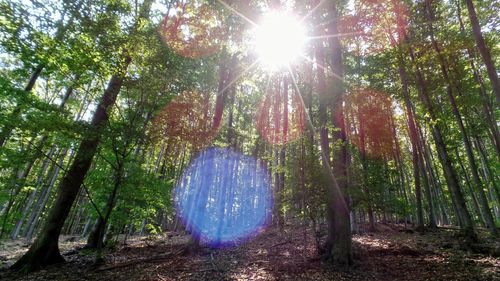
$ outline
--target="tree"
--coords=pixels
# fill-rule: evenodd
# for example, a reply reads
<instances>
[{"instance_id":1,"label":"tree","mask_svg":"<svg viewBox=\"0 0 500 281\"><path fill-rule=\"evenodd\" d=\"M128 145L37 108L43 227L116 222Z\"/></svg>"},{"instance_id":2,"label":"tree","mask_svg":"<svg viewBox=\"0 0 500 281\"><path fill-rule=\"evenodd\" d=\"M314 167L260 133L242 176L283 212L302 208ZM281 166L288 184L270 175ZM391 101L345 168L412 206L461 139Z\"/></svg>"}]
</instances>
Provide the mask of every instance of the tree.
<instances>
[{"instance_id":1,"label":"tree","mask_svg":"<svg viewBox=\"0 0 500 281\"><path fill-rule=\"evenodd\" d=\"M47 221L41 232L26 254L23 255L12 267L12 269L27 271L32 271L48 265L64 261L60 253L58 245L58 240L61 230L76 197L98 147L100 139L100 132L109 120L109 112L115 101L120 91L125 76L132 59L130 55L125 53L117 74L112 76L91 121L91 131L85 136L81 142L78 150L70 168L60 184L57 199L49 213ZM140 21L148 18L149 13L152 1L146 1L141 8L136 25L136 31L139 27Z\"/></svg>"},{"instance_id":2,"label":"tree","mask_svg":"<svg viewBox=\"0 0 500 281\"><path fill-rule=\"evenodd\" d=\"M490 51L486 45L476 13L474 5L472 0L465 0L472 28L475 41L476 41L477 47L485 64L489 78L496 96L497 104L500 104L500 83L498 78L496 69L493 61L491 57Z\"/></svg>"}]
</instances>

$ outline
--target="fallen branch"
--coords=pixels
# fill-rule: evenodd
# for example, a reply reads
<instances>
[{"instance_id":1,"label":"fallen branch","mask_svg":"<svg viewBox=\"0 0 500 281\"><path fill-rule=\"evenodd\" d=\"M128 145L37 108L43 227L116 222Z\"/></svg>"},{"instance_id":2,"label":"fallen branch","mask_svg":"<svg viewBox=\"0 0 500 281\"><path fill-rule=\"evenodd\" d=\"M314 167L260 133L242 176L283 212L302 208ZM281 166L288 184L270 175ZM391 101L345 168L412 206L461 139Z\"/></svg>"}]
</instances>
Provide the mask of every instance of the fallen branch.
<instances>
[{"instance_id":1,"label":"fallen branch","mask_svg":"<svg viewBox=\"0 0 500 281\"><path fill-rule=\"evenodd\" d=\"M222 271L220 270L211 268L207 268L194 270L192 268L188 268L184 267L182 268L178 268L162 269L163 272L179 272L177 271L186 272L207 272L211 271L213 272Z\"/></svg>"},{"instance_id":2,"label":"fallen branch","mask_svg":"<svg viewBox=\"0 0 500 281\"><path fill-rule=\"evenodd\" d=\"M181 251L183 250L172 253L169 253L161 255L151 257L147 258L143 258L125 262L106 266L102 266L95 271L102 271L109 270L126 267L137 264L142 263L158 262L163 261L172 257L183 252Z\"/></svg>"},{"instance_id":3,"label":"fallen branch","mask_svg":"<svg viewBox=\"0 0 500 281\"><path fill-rule=\"evenodd\" d=\"M287 240L287 241L276 244L271 246L270 248L272 248L282 245L293 242L291 240Z\"/></svg>"}]
</instances>

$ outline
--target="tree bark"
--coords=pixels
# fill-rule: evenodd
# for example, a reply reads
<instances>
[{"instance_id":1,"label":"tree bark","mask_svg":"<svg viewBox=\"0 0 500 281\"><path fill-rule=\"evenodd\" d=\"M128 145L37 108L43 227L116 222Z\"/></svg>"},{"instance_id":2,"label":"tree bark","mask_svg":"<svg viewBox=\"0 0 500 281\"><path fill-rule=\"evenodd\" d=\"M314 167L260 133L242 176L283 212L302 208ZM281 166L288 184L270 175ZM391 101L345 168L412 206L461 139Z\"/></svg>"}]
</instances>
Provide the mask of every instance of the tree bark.
<instances>
[{"instance_id":1,"label":"tree bark","mask_svg":"<svg viewBox=\"0 0 500 281\"><path fill-rule=\"evenodd\" d=\"M19 234L24 221L28 215L28 213L32 206L38 194L40 189L42 189L41 185L43 180L43 178L49 164L49 159L44 159L43 163L35 184L35 189L30 195L27 203L25 207L21 216L17 222L11 235L11 239L16 239ZM49 150L48 157L52 157L53 153L55 152L56 148L54 145L50 151Z\"/></svg>"},{"instance_id":2,"label":"tree bark","mask_svg":"<svg viewBox=\"0 0 500 281\"><path fill-rule=\"evenodd\" d=\"M47 220L41 232L30 248L12 267L13 270L34 271L51 264L63 262L64 260L60 253L58 242L61 230L78 193L95 154L100 141L100 133L109 120L108 114L116 100L119 93L131 59L130 55L125 53L118 73L112 76L104 93L102 99L98 105L92 119L91 126L92 130L84 136L74 159L66 174L60 182L57 197L54 205L49 212ZM139 13L138 20L133 28L132 33L136 32L139 25L139 19L148 19L151 6L153 1L147 0L142 5Z\"/></svg>"},{"instance_id":3,"label":"tree bark","mask_svg":"<svg viewBox=\"0 0 500 281\"><path fill-rule=\"evenodd\" d=\"M33 72L24 90L27 93L31 92L36 82L45 66L41 64L37 66L37 67ZM3 147L11 134L13 129L16 127L13 123L7 123L2 129L0 133L0 147ZM21 113L21 106L18 104L11 113L9 119L17 118Z\"/></svg>"},{"instance_id":4,"label":"tree bark","mask_svg":"<svg viewBox=\"0 0 500 281\"><path fill-rule=\"evenodd\" d=\"M88 238L87 243L85 247L93 249L99 249L103 246L105 231L105 229L108 224L109 218L113 209L115 205L118 192L122 182L123 168L123 163L119 162L116 168L114 178L114 183L113 188L111 193L108 197L105 209L104 217L99 216Z\"/></svg>"},{"instance_id":5,"label":"tree bark","mask_svg":"<svg viewBox=\"0 0 500 281\"><path fill-rule=\"evenodd\" d=\"M459 165L461 169L464 174L465 180L465 184L469 190L472 201L472 206L475 212L480 219L481 223L486 227L486 225L484 217L480 209L478 201L473 189L471 185L470 179L468 175L468 173L463 164L460 158L460 155L458 149L455 149L456 158L459 160Z\"/></svg>"},{"instance_id":6,"label":"tree bark","mask_svg":"<svg viewBox=\"0 0 500 281\"><path fill-rule=\"evenodd\" d=\"M71 166L59 185L56 201L49 213L47 220L41 232L26 254L23 255L12 267L13 270L34 271L51 264L62 262L64 261L60 253L58 245L58 239L65 221L80 189L80 187L90 166L97 149L100 139L99 133L106 124L109 118L108 112L114 103L122 86L124 75L131 60L128 56L123 66L122 74L113 75L96 110L92 119L91 126L94 130L85 135L81 142L75 158Z\"/></svg>"},{"instance_id":7,"label":"tree bark","mask_svg":"<svg viewBox=\"0 0 500 281\"><path fill-rule=\"evenodd\" d=\"M53 163L53 164L49 173L50 176L46 179L47 182L35 206L31 212L30 216L27 223L27 228L24 233L24 236L27 241L31 241L34 232L39 220L46 205L50 196L51 191L56 181L58 176L61 169L60 168L63 162L66 155L67 149L65 149L60 158L58 163Z\"/></svg>"},{"instance_id":8,"label":"tree bark","mask_svg":"<svg viewBox=\"0 0 500 281\"><path fill-rule=\"evenodd\" d=\"M455 100L453 88L456 87L450 78L448 73L448 69L446 61L439 47L434 35L434 31L432 23L434 17L430 0L425 1L427 20L428 18L428 26L432 45L438 57L442 74L447 86L447 94L452 110L452 112L456 120L462 136L467 157L472 175L472 178L478 191L480 206L481 204L482 215L491 234L496 237L498 234L483 188L483 184L479 176L476 161L472 149L472 145L464 125L461 114Z\"/></svg>"},{"instance_id":9,"label":"tree bark","mask_svg":"<svg viewBox=\"0 0 500 281\"><path fill-rule=\"evenodd\" d=\"M344 76L342 54L342 48L339 36L334 36L329 39L329 44L332 52L331 61L334 85L332 88L332 101L331 105L332 115L332 124L337 129L333 134L333 141L335 145L333 151L333 161L332 166L339 176L334 178L337 183L337 188L336 193L332 194L332 200L328 206L333 215L328 219L329 225L327 244L331 245L328 254L334 265L343 268L351 266L353 262L350 217L347 191L348 181L347 164L348 166L347 141L343 107L344 83ZM339 18L337 6L339 2L331 2L328 8L330 23L327 29L334 35L339 35L337 24Z\"/></svg>"},{"instance_id":10,"label":"tree bark","mask_svg":"<svg viewBox=\"0 0 500 281\"><path fill-rule=\"evenodd\" d=\"M463 235L470 241L477 241L477 235L475 231L474 225L469 213L458 181L458 177L456 171L452 165L447 146L438 123L436 113L427 91L423 75L422 75L420 67L416 62L415 55L411 47L409 47L409 52L411 60L415 67L416 75L416 81L420 100L428 112L433 123L431 127L432 134L434 138L435 144L438 151L438 156L443 169L448 188L450 192ZM409 40L405 39L406 43Z\"/></svg>"},{"instance_id":11,"label":"tree bark","mask_svg":"<svg viewBox=\"0 0 500 281\"><path fill-rule=\"evenodd\" d=\"M490 101L487 95L487 92L483 80L477 67L474 61L476 57L474 50L471 47L467 46L467 51L473 76L477 84L480 86L478 90L481 100L481 102L484 114L485 114L486 122L490 130L492 141L495 147L498 157L500 157L500 136L497 123L493 115L494 110ZM466 37L465 27L461 15L461 11L460 0L457 0L457 15L459 22L461 34Z\"/></svg>"},{"instance_id":12,"label":"tree bark","mask_svg":"<svg viewBox=\"0 0 500 281\"><path fill-rule=\"evenodd\" d=\"M403 55L401 52L398 56L398 67L402 88L403 97L405 104L411 147L412 147L412 159L414 179L417 210L416 214L417 228L419 230L423 230L424 226L423 212L421 194L422 194L421 189L420 180L419 165L420 159L418 151L418 136L415 124L414 116L413 111L413 106L411 102L408 86L408 76L404 64L404 60Z\"/></svg>"},{"instance_id":13,"label":"tree bark","mask_svg":"<svg viewBox=\"0 0 500 281\"><path fill-rule=\"evenodd\" d=\"M500 105L500 83L497 75L497 71L495 67L494 63L491 57L490 51L486 45L477 17L474 5L472 0L464 0L467 6L467 8L472 27L474 38L476 42L478 49L485 64L490 81L492 85L493 90L496 96L497 105Z\"/></svg>"}]
</instances>

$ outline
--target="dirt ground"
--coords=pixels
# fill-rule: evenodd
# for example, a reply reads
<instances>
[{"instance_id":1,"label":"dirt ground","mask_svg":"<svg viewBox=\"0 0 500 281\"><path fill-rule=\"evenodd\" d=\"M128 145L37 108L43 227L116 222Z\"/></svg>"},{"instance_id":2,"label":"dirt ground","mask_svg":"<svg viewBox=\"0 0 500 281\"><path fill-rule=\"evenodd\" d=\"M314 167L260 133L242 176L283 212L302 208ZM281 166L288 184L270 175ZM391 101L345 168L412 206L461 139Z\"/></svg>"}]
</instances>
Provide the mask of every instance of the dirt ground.
<instances>
[{"instance_id":1,"label":"dirt ground","mask_svg":"<svg viewBox=\"0 0 500 281\"><path fill-rule=\"evenodd\" d=\"M349 271L339 271L319 259L311 231L299 226L287 226L283 233L273 227L262 231L246 241L234 246L216 249L204 248L195 254L185 252L189 238L186 234L168 233L161 236L133 238L124 245L118 245L115 249L106 251L104 264L94 264L95 253L84 250L73 250L83 245L82 241L71 242L67 241L61 242L61 250L67 262L27 275L14 274L5 269L10 265L27 249L27 245L20 242L9 242L0 246L1 280L381 280L385 281L394 280L500 280L500 241L486 238L472 251L464 246L454 229L444 228L423 234L408 231L399 226L379 225L379 232L354 235L353 242L355 263Z\"/></svg>"}]
</instances>

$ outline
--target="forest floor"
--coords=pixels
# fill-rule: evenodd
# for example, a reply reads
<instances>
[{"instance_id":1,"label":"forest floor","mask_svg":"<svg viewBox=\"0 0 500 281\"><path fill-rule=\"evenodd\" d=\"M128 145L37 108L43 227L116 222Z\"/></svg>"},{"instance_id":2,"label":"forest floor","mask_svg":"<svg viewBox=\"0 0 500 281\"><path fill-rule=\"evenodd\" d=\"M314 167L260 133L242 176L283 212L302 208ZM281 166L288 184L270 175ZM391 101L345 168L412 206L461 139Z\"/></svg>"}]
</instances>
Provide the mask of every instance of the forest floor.
<instances>
[{"instance_id":1,"label":"forest floor","mask_svg":"<svg viewBox=\"0 0 500 281\"><path fill-rule=\"evenodd\" d=\"M189 240L188 235L177 233L168 233L161 236L133 238L111 250L105 252L105 264L94 264L94 253L83 250L73 250L83 245L83 241L69 242L67 237L62 238L61 251L68 262L26 275L14 274L5 269L28 248L26 244L10 242L0 245L0 262L4 269L0 271L0 280L194 280L388 280L500 280L500 241L484 238L473 253L464 247L454 229L442 228L436 231L421 234L406 230L400 226L378 225L378 232L352 236L356 262L350 271L338 271L319 259L313 237L309 230L305 236L303 227L287 226L283 233L274 228L268 228L247 241L235 246L218 249L203 248L196 254L189 254L184 251Z\"/></svg>"}]
</instances>

